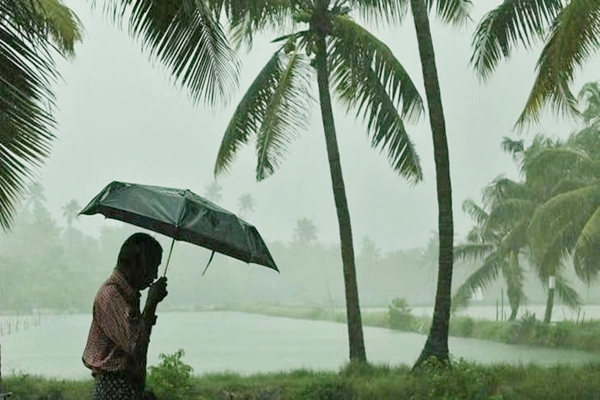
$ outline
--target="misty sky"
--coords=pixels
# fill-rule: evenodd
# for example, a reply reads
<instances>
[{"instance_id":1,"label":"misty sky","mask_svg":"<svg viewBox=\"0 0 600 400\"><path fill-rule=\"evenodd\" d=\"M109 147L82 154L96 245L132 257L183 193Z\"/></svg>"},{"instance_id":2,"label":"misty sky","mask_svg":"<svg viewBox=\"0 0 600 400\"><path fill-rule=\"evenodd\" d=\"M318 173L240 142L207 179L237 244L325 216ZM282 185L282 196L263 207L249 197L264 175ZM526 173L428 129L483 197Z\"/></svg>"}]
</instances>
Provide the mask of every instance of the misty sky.
<instances>
[{"instance_id":1,"label":"misty sky","mask_svg":"<svg viewBox=\"0 0 600 400\"><path fill-rule=\"evenodd\" d=\"M103 17L101 8L91 12L87 1L69 0L65 3L76 11L87 29L84 43L78 46L76 60L59 63L63 81L57 87L59 128L52 155L40 174L50 209L62 225L61 206L73 198L83 206L108 183L113 180L186 188L201 194L212 180L215 157L225 127L241 95L274 49L266 40L257 40L251 52L243 57L242 88L225 108L211 109L201 104L194 106L183 91L173 86L166 71L150 63L137 44ZM509 156L502 153L499 146L502 136L517 137L511 130L531 87L537 50L530 54L520 49L509 63L503 63L489 84L481 84L469 66L471 36L475 23L459 31L433 21L433 32L446 116L450 148L457 238L462 238L472 223L460 209L462 201L470 196L479 199L481 188L499 173L516 176ZM385 156L370 148L364 126L338 108L336 118L345 181L356 244L367 234L386 251L423 245L436 228L437 216L433 154L428 120L425 115L418 125L407 126L421 158L426 180L413 188L391 170ZM287 158L275 175L257 184L254 178L255 160L253 145L243 149L229 174L220 178L224 199L221 204L237 212L239 195L250 192L257 201L256 211L248 216L267 241L290 241L297 218L311 218L318 227L320 240L330 243L338 242L337 222L322 130L316 103L311 127L291 144ZM411 75L423 96L421 72L412 19L407 18L403 27L370 29L388 44ZM554 118L546 118L543 125L530 131L528 137L539 131L564 136L571 129ZM99 216L79 218L78 227L95 235L99 227L116 224ZM596 74L600 61L596 59L577 75L576 91L586 81L600 79ZM477 5L473 14L476 22L488 10ZM481 3L498 4L498 0Z\"/></svg>"}]
</instances>

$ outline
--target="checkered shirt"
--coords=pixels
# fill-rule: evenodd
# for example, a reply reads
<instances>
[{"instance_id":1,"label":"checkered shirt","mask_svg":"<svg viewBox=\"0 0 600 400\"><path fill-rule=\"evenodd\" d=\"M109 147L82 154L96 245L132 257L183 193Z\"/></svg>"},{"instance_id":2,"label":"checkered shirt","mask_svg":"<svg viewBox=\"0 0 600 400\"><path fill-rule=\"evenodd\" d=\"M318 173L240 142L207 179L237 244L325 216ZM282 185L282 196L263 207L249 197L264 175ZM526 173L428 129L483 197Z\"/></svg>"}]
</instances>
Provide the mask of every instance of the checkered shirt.
<instances>
[{"instance_id":1,"label":"checkered shirt","mask_svg":"<svg viewBox=\"0 0 600 400\"><path fill-rule=\"evenodd\" d=\"M146 327L141 317L140 308L140 292L131 286L120 271L115 270L98 291L95 298L93 308L93 318L82 360L85 366L92 370L93 375L105 371L134 371L134 375L145 376L145 353L148 344L147 341Z\"/></svg>"}]
</instances>

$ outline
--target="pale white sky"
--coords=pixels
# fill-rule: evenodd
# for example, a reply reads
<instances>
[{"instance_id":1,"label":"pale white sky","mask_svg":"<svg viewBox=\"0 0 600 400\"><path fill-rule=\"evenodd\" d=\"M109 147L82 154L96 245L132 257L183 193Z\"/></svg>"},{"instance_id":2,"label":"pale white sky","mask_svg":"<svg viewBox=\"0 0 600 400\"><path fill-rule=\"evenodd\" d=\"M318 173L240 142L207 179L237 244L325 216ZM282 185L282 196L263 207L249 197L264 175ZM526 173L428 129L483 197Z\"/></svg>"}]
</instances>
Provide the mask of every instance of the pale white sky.
<instances>
[{"instance_id":1,"label":"pale white sky","mask_svg":"<svg viewBox=\"0 0 600 400\"><path fill-rule=\"evenodd\" d=\"M211 181L215 157L224 129L242 93L270 55L272 49L267 40L257 40L254 49L243 58L242 88L228 106L216 110L200 105L194 106L183 92L173 86L164 70L151 64L138 45L103 17L100 9L91 12L87 1L69 0L65 3L73 8L84 22L86 29L85 41L77 49L77 58L71 62L60 62L63 81L57 88L59 128L51 157L40 173L50 208L62 225L61 206L73 198L83 206L109 182L115 180L187 188L201 194ZM450 147L457 237L462 238L472 223L459 208L467 197L479 198L482 187L501 172L514 176L514 170L509 157L501 152L499 145L503 136L515 136L511 129L531 87L536 54L519 51L509 63L503 63L490 83L482 85L468 65L473 24L466 29L457 30L434 23L433 31L448 129ZM344 175L356 244L367 234L386 251L423 245L438 224L432 143L426 115L419 124L408 128L420 154L426 180L413 188L390 170L385 156L370 148L364 126L338 108L336 118ZM254 179L255 159L252 145L244 149L229 174L220 179L224 197L222 205L236 211L239 195L250 192L256 199L256 211L248 217L267 241L290 241L297 219L304 217L312 218L319 230L319 237L330 244L338 241L337 222L322 130L315 105L312 126L290 146L289 156L275 175L257 184ZM412 20L408 17L403 27L371 29L390 46L408 71L424 96L418 53ZM79 227L94 235L102 225L115 225L99 216L80 218ZM528 133L567 134L566 126L548 117L542 126ZM597 59L579 74L577 88L585 81L600 79L595 73L600 63ZM474 12L475 21L487 10L478 5Z\"/></svg>"}]
</instances>

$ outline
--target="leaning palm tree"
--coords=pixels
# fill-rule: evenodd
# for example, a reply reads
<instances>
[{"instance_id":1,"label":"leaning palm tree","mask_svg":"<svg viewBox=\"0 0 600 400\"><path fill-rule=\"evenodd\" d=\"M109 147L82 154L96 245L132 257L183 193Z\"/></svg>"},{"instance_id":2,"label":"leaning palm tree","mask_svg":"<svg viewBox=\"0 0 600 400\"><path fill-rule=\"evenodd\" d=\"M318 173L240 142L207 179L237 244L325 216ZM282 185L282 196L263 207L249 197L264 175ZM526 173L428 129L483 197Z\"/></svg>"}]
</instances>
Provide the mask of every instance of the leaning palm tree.
<instances>
[{"instance_id":1,"label":"leaning palm tree","mask_svg":"<svg viewBox=\"0 0 600 400\"><path fill-rule=\"evenodd\" d=\"M589 61L600 47L600 2L587 0L527 0L521 1L505 0L498 7L486 14L477 27L473 40L474 53L471 61L478 75L486 80L491 76L501 59L510 57L515 47L520 44L529 49L536 44L543 43L544 45L536 65L536 77L531 91L516 125L517 128L523 128L529 123L538 122L543 108L549 104L554 110L566 115L578 115L577 100L570 89L575 76L575 71Z\"/></svg>"},{"instance_id":2,"label":"leaning palm tree","mask_svg":"<svg viewBox=\"0 0 600 400\"><path fill-rule=\"evenodd\" d=\"M56 56L69 57L74 56L74 45L81 40L82 28L75 14L59 0L9 0L0 2L0 87L0 179L3 183L0 187L0 225L4 230L9 229L16 210L15 205L27 190L27 182L34 178L34 170L41 166L50 151L50 145L54 137L52 133L55 123L51 110L55 100L51 86L58 76L55 61Z\"/></svg>"},{"instance_id":3,"label":"leaning palm tree","mask_svg":"<svg viewBox=\"0 0 600 400\"><path fill-rule=\"evenodd\" d=\"M469 19L470 0L409 0L415 28L427 101L433 144L435 165L438 208L439 256L438 261L438 278L432 324L424 347L413 368L418 368L428 359L433 357L445 364L449 361L448 337L451 307L451 295L453 268L454 226L452 204L452 193L448 144L444 111L442 101L428 12L435 4L437 13L444 22L456 25L461 25ZM406 5L406 0L399 3Z\"/></svg>"},{"instance_id":4,"label":"leaning palm tree","mask_svg":"<svg viewBox=\"0 0 600 400\"><path fill-rule=\"evenodd\" d=\"M423 111L422 99L406 71L388 47L352 19L351 11L355 10L367 15L384 17L388 11L398 12L396 2L365 1L293 0L285 1L270 0L257 2L243 2L214 1L220 6L225 3L224 8L236 37L250 44L254 32L262 30L297 28L293 33L277 38L278 47L240 101L226 130L216 159L215 174L221 174L229 169L240 146L254 139L256 143L257 161L256 176L259 181L274 173L296 133L306 125L313 100L311 83L316 80L318 96L338 220L345 289L350 361L366 361L357 283L353 239L335 126L331 95L332 90L347 108L365 119L372 146L386 151L393 169L412 183L423 179L418 157L405 128L404 121L415 121Z\"/></svg>"}]
</instances>

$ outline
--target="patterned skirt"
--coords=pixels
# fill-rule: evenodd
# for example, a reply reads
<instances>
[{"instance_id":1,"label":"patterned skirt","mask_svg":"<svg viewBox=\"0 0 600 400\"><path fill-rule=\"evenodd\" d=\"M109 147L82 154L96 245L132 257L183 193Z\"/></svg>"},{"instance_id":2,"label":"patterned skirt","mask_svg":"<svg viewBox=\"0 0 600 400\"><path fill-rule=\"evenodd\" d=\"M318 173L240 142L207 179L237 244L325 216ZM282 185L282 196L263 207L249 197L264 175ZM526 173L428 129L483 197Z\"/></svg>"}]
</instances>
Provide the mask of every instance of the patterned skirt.
<instances>
[{"instance_id":1,"label":"patterned skirt","mask_svg":"<svg viewBox=\"0 0 600 400\"><path fill-rule=\"evenodd\" d=\"M92 400L142 400L144 397L144 392L142 388L131 383L125 374L119 373L100 373L95 378L95 387Z\"/></svg>"}]
</instances>

